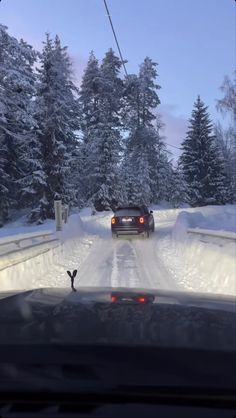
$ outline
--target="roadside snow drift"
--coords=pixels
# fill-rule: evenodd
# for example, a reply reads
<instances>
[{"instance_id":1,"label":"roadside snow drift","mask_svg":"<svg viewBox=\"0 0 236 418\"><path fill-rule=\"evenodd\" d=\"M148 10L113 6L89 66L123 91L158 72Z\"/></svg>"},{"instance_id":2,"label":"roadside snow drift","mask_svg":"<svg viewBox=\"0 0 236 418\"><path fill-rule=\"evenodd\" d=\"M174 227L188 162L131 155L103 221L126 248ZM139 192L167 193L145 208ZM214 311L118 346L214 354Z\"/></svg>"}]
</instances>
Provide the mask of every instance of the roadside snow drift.
<instances>
[{"instance_id":1,"label":"roadside snow drift","mask_svg":"<svg viewBox=\"0 0 236 418\"><path fill-rule=\"evenodd\" d=\"M27 289L43 287L66 287L71 283L67 275L66 271L79 267L86 257L92 244L92 235L88 237L83 230L83 225L79 214L70 216L69 222L64 228L62 232L58 233L61 243L58 247L29 260L6 269L0 272L0 290L12 290ZM23 227L14 228L14 234L17 234L17 229L21 232ZM13 233L13 228L10 232Z\"/></svg>"},{"instance_id":2,"label":"roadside snow drift","mask_svg":"<svg viewBox=\"0 0 236 418\"><path fill-rule=\"evenodd\" d=\"M168 234L164 234L163 238L159 241L158 246L161 256L165 264L174 277L178 284L188 290L193 291L206 292L236 295L236 242L232 240L220 238L212 236L197 235L188 233L188 228L202 228L221 233L225 231L225 235L229 237L236 231L236 205L228 205L226 206L210 206L202 208L190 209L186 209L183 211L177 211L177 217L175 222Z\"/></svg>"}]
</instances>

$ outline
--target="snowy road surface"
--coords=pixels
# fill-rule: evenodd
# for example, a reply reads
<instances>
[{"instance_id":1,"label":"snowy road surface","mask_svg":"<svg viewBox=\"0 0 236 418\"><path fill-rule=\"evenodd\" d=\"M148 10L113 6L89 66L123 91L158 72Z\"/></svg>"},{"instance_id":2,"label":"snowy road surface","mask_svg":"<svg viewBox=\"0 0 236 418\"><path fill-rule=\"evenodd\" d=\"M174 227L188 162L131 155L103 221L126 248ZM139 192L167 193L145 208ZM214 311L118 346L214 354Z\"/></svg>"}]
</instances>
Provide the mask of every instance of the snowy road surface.
<instances>
[{"instance_id":1,"label":"snowy road surface","mask_svg":"<svg viewBox=\"0 0 236 418\"><path fill-rule=\"evenodd\" d=\"M100 286L123 287L136 287L151 288L174 289L177 287L176 282L172 279L155 250L152 239L144 242L137 239L129 240L112 240L107 238L95 243L88 257L81 267L78 274L77 279L78 285L83 286Z\"/></svg>"},{"instance_id":2,"label":"snowy road surface","mask_svg":"<svg viewBox=\"0 0 236 418\"><path fill-rule=\"evenodd\" d=\"M156 232L148 239L137 238L112 240L110 230L110 213L104 213L91 217L89 210L83 210L81 214L72 216L62 235L63 244L58 248L28 261L0 272L0 290L25 289L43 287L62 287L69 286L70 282L65 270L78 269L78 274L75 280L75 286L122 287L136 287L172 290L182 290L236 295L236 280L235 243L229 242L222 244L221 242L203 243L199 236L190 236L186 233L187 227L208 227L217 229L234 230L235 216L235 206L211 207L182 210L178 209L160 210L155 211Z\"/></svg>"}]
</instances>

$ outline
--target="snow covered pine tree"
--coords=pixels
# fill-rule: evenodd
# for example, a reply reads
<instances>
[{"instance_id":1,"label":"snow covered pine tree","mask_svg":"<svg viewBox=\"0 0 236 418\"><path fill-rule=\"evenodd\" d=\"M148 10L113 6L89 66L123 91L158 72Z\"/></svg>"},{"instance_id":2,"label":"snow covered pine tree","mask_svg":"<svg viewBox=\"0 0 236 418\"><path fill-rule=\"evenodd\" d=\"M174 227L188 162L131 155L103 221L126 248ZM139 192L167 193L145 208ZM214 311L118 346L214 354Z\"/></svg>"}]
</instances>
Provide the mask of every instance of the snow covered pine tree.
<instances>
[{"instance_id":1,"label":"snow covered pine tree","mask_svg":"<svg viewBox=\"0 0 236 418\"><path fill-rule=\"evenodd\" d=\"M183 173L183 177L187 187L187 195L188 203L193 206L201 206L209 204L223 204L227 202L227 179L224 170L224 163L222 158L214 136L212 132L212 124L206 107L199 95L194 105L187 135L182 144L183 153L180 158L180 162Z\"/></svg>"},{"instance_id":2,"label":"snow covered pine tree","mask_svg":"<svg viewBox=\"0 0 236 418\"><path fill-rule=\"evenodd\" d=\"M82 78L82 81L79 93L80 111L81 125L82 137L80 145L80 153L78 161L78 187L80 191L81 199L85 204L89 204L92 196L96 193L96 182L95 169L97 164L96 139L99 133L100 122L100 101L101 79L101 75L98 61L91 51L89 59Z\"/></svg>"},{"instance_id":3,"label":"snow covered pine tree","mask_svg":"<svg viewBox=\"0 0 236 418\"><path fill-rule=\"evenodd\" d=\"M39 82L35 104L36 114L35 112L38 128L36 132L39 141L42 158L42 169L45 176L45 181L40 177L37 185L33 185L37 190L38 201L31 214L31 220L41 222L47 218L52 218L54 215L54 209L53 200L59 199L68 204L74 202L73 187L70 174L73 150L77 143L76 130L79 130L79 121L77 93L77 89L72 81L71 74L71 64L66 47L62 47L58 35L53 42L47 34L41 58L41 68L38 70L39 74Z\"/></svg>"},{"instance_id":4,"label":"snow covered pine tree","mask_svg":"<svg viewBox=\"0 0 236 418\"><path fill-rule=\"evenodd\" d=\"M84 145L84 164L88 163L86 171L88 184L88 188L85 193L89 202L93 204L96 210L107 210L115 207L120 199L119 192L119 178L118 173L119 157L121 149L121 123L120 119L121 103L123 91L123 82L119 76L120 69L122 64L118 57L116 57L112 49L109 49L104 58L100 68L93 54L91 55L84 75L80 93L80 101L82 109L83 121L82 126Z\"/></svg>"},{"instance_id":5,"label":"snow covered pine tree","mask_svg":"<svg viewBox=\"0 0 236 418\"><path fill-rule=\"evenodd\" d=\"M24 179L29 167L28 157L29 143L32 132L32 128L35 124L32 113L32 100L35 90L35 76L33 72L33 66L36 60L37 55L30 45L21 40L19 43L16 39L8 34L6 27L0 25L0 148L1 152L0 161L0 172L1 176L0 189L0 224L2 224L8 219L8 210L15 208L19 209L27 205L21 193L24 183Z\"/></svg>"},{"instance_id":6,"label":"snow covered pine tree","mask_svg":"<svg viewBox=\"0 0 236 418\"><path fill-rule=\"evenodd\" d=\"M160 116L155 112L160 102L157 91L161 87L156 84L157 73L156 68L157 64L152 61L149 57L146 57L140 67L139 76L132 75L127 78L125 85L125 95L124 122L128 135L127 144L124 158L123 169L124 182L126 186L126 194L128 203L144 204L157 203L159 201L167 198L167 184L170 171L170 163L168 160L164 142L160 132L162 127Z\"/></svg>"}]
</instances>

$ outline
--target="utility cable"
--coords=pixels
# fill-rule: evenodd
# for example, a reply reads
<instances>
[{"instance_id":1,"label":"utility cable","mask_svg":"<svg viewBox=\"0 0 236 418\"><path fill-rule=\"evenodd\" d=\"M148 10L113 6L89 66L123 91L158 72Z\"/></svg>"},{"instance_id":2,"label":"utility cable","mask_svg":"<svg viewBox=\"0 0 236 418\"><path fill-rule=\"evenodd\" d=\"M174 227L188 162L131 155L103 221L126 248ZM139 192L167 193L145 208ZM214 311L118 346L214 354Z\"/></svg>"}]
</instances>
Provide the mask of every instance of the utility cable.
<instances>
[{"instance_id":1,"label":"utility cable","mask_svg":"<svg viewBox=\"0 0 236 418\"><path fill-rule=\"evenodd\" d=\"M120 57L124 70L126 77L128 77L128 74L126 69L125 62L122 55L121 49L119 45L118 38L117 38L113 23L112 22L111 16L108 8L106 0L103 0L107 13L110 23L111 27L115 40L119 53Z\"/></svg>"}]
</instances>

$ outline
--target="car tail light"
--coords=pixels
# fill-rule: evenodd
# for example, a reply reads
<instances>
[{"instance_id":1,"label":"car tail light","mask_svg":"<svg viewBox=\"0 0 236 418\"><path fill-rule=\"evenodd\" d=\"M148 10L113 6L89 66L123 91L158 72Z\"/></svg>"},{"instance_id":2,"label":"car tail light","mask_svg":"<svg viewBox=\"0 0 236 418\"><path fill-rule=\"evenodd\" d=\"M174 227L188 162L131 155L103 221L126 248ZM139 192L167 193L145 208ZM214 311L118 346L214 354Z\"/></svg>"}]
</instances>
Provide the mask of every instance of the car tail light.
<instances>
[{"instance_id":1,"label":"car tail light","mask_svg":"<svg viewBox=\"0 0 236 418\"><path fill-rule=\"evenodd\" d=\"M146 303L147 302L147 298L143 296L140 296L136 298L136 301L139 303Z\"/></svg>"},{"instance_id":2,"label":"car tail light","mask_svg":"<svg viewBox=\"0 0 236 418\"><path fill-rule=\"evenodd\" d=\"M116 221L115 217L112 217L111 222L113 225L117 222Z\"/></svg>"},{"instance_id":3,"label":"car tail light","mask_svg":"<svg viewBox=\"0 0 236 418\"><path fill-rule=\"evenodd\" d=\"M140 217L139 220L140 224L144 224L144 217Z\"/></svg>"},{"instance_id":4,"label":"car tail light","mask_svg":"<svg viewBox=\"0 0 236 418\"><path fill-rule=\"evenodd\" d=\"M155 299L155 296L151 295L143 295L145 294L137 295L138 294L135 295L127 293L122 294L124 293L116 294L112 293L111 296L111 302L129 303L144 304L153 303Z\"/></svg>"}]
</instances>

